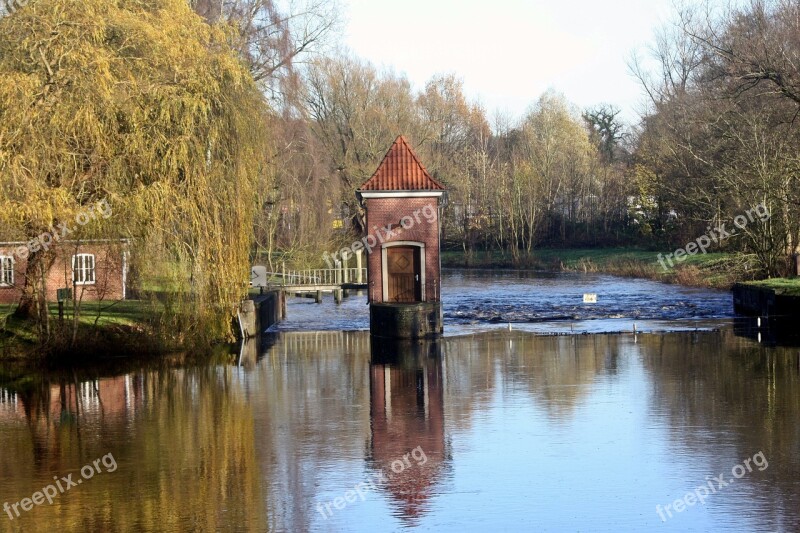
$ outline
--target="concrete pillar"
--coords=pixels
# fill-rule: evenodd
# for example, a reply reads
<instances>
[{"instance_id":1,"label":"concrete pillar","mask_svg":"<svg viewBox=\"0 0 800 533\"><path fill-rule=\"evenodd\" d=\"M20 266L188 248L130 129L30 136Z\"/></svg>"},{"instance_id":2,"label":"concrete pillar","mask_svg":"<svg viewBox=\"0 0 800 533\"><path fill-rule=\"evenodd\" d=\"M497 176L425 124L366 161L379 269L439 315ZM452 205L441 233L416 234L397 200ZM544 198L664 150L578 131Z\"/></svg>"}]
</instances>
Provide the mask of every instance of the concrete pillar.
<instances>
[{"instance_id":1,"label":"concrete pillar","mask_svg":"<svg viewBox=\"0 0 800 533\"><path fill-rule=\"evenodd\" d=\"M356 277L356 281L359 285L363 283L362 266L362 254L363 250L358 250L356 254L356 266L357 270Z\"/></svg>"},{"instance_id":2,"label":"concrete pillar","mask_svg":"<svg viewBox=\"0 0 800 533\"><path fill-rule=\"evenodd\" d=\"M342 282L341 275L341 261L336 260L335 265L335 284L339 286Z\"/></svg>"},{"instance_id":3,"label":"concrete pillar","mask_svg":"<svg viewBox=\"0 0 800 533\"><path fill-rule=\"evenodd\" d=\"M238 316L239 317L241 334L243 339L251 338L257 334L256 315L256 310L254 300L244 300L240 305Z\"/></svg>"},{"instance_id":4,"label":"concrete pillar","mask_svg":"<svg viewBox=\"0 0 800 533\"><path fill-rule=\"evenodd\" d=\"M322 291L317 290L316 293L315 301L317 304L321 304L322 302Z\"/></svg>"},{"instance_id":5,"label":"concrete pillar","mask_svg":"<svg viewBox=\"0 0 800 533\"><path fill-rule=\"evenodd\" d=\"M334 291L334 295L335 303L337 304L341 304L342 302L343 294L343 290L341 289L335 289Z\"/></svg>"},{"instance_id":6,"label":"concrete pillar","mask_svg":"<svg viewBox=\"0 0 800 533\"><path fill-rule=\"evenodd\" d=\"M348 271L349 261L350 254L345 252L345 253L341 254L343 255L343 273L342 280L343 278L343 283L348 283L349 281Z\"/></svg>"}]
</instances>

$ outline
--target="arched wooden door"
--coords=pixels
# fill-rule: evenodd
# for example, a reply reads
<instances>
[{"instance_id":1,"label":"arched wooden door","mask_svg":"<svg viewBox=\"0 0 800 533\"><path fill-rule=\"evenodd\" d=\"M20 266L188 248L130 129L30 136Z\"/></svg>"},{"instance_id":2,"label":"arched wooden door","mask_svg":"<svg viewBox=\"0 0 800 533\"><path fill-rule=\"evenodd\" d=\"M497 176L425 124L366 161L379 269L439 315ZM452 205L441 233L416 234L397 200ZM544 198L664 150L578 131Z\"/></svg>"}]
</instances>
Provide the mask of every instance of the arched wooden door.
<instances>
[{"instance_id":1,"label":"arched wooden door","mask_svg":"<svg viewBox=\"0 0 800 533\"><path fill-rule=\"evenodd\" d=\"M388 302L405 303L422 302L422 280L421 249L416 246L394 246L388 248L387 252Z\"/></svg>"}]
</instances>

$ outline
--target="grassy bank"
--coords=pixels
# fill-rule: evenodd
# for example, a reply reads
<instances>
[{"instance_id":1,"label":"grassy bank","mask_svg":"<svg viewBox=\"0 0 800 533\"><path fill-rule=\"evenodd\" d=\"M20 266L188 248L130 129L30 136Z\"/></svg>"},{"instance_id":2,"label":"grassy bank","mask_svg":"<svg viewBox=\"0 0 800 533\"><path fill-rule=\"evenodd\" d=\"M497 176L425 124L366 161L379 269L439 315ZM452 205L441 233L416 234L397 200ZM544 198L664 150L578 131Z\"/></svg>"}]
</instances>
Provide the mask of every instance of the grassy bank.
<instances>
[{"instance_id":1,"label":"grassy bank","mask_svg":"<svg viewBox=\"0 0 800 533\"><path fill-rule=\"evenodd\" d=\"M648 279L690 286L729 289L734 283L752 279L747 258L731 254L713 253L690 256L683 262L665 270L658 258L658 252L623 248L608 248L604 249L545 249L535 250L530 257L522 256L516 264L510 254L500 251L483 251L466 254L461 251L444 251L442 255L442 265L447 268L524 268L547 271L593 272Z\"/></svg>"},{"instance_id":2,"label":"grassy bank","mask_svg":"<svg viewBox=\"0 0 800 533\"><path fill-rule=\"evenodd\" d=\"M777 294L781 294L800 297L800 278L787 279L785 278L774 278L772 279L750 282L748 284L766 288L773 290Z\"/></svg>"},{"instance_id":3,"label":"grassy bank","mask_svg":"<svg viewBox=\"0 0 800 533\"><path fill-rule=\"evenodd\" d=\"M84 302L81 307L75 345L80 346L80 350L71 350L73 315L68 307L65 311L63 323L58 319L58 305L54 303L49 304L51 340L44 349L38 342L39 335L30 322L13 316L16 305L0 306L0 359L29 359L45 354L50 355L57 354L63 350L89 358L95 358L99 355L116 356L130 354L158 353L165 350L163 344L151 335L154 317L158 316L153 302L138 300L126 300L115 302Z\"/></svg>"},{"instance_id":4,"label":"grassy bank","mask_svg":"<svg viewBox=\"0 0 800 533\"><path fill-rule=\"evenodd\" d=\"M14 316L17 305L0 305L0 360L84 360L92 363L105 358L162 356L167 354L184 353L199 357L231 349L231 345L224 340L209 342L198 325L182 312L185 301L176 302L168 292L152 291L147 299L131 299L119 301L83 301L76 321L69 303L65 306L63 320L59 318L58 303L49 303L49 332L40 331L35 323ZM238 325L232 322L231 326L237 331ZM257 294L259 290L251 290L251 294Z\"/></svg>"}]
</instances>

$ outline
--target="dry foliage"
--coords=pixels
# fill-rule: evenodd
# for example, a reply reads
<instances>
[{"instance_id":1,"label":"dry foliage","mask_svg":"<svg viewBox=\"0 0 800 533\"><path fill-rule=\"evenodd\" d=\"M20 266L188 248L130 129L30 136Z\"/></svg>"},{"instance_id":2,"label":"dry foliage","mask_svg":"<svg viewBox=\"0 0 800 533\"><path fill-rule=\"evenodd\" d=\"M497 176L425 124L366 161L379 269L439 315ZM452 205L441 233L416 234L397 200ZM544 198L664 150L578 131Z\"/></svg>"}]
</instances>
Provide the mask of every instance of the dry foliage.
<instances>
[{"instance_id":1,"label":"dry foliage","mask_svg":"<svg viewBox=\"0 0 800 533\"><path fill-rule=\"evenodd\" d=\"M115 214L106 223L87 225L84 238L133 238L133 262L143 280L165 274L152 266L168 265L173 279L173 297L182 303L176 315L181 335L214 338L228 336L231 312L246 290L252 225L258 206L258 183L265 173L267 108L254 80L231 46L233 33L224 26L209 26L181 0L105 1L38 0L0 20L0 191L3 201L0 216L19 239L31 239L59 222L70 220L84 206L106 197ZM44 288L34 273L47 260L45 252L30 257L22 308L44 307ZM45 323L47 313L33 313Z\"/></svg>"}]
</instances>

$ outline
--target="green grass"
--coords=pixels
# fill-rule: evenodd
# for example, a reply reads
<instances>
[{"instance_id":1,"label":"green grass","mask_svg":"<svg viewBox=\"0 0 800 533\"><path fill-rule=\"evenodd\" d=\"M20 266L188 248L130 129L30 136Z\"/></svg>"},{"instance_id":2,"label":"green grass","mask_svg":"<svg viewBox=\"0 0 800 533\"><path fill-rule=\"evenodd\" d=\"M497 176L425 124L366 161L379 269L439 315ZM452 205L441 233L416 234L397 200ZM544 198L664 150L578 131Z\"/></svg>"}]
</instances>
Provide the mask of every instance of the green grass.
<instances>
[{"instance_id":1,"label":"green grass","mask_svg":"<svg viewBox=\"0 0 800 533\"><path fill-rule=\"evenodd\" d=\"M529 258L522 254L522 266L546 269L551 268L571 270L579 269L589 264L601 267L622 262L635 262L645 264L650 264L661 269L661 265L658 261L658 252L625 248L577 249L559 249L547 248L534 250ZM502 267L511 266L513 262L510 254L504 251L479 251L474 253L470 266ZM679 265L684 266L692 265L699 267L717 262L729 258L731 254L719 253L709 253L690 256ZM466 258L463 251L443 251L442 256L443 266L451 267L466 266Z\"/></svg>"},{"instance_id":2,"label":"green grass","mask_svg":"<svg viewBox=\"0 0 800 533\"><path fill-rule=\"evenodd\" d=\"M88 354L93 352L106 354L116 349L148 349L146 345L151 339L149 333L153 318L157 317L162 304L139 300L98 302L92 301L82 302L78 331L79 338L88 340L84 351ZM0 360L7 360L38 358L41 354L40 333L31 321L20 319L13 316L16 305L0 306ZM57 302L48 304L50 315L50 325L54 343L49 346L56 349L71 338L73 315L69 305L65 306L63 328L59 323ZM148 348L158 347L153 345Z\"/></svg>"},{"instance_id":3,"label":"green grass","mask_svg":"<svg viewBox=\"0 0 800 533\"><path fill-rule=\"evenodd\" d=\"M621 248L608 248L606 249L580 249L570 250L548 249L534 251L533 255L543 261L554 263L563 263L566 268L578 268L583 264L590 262L600 266L627 261L646 263L650 263L661 268L658 257L659 252ZM728 254L716 253L691 255L680 264L685 266L689 265L700 266L728 257Z\"/></svg>"},{"instance_id":4,"label":"green grass","mask_svg":"<svg viewBox=\"0 0 800 533\"><path fill-rule=\"evenodd\" d=\"M152 316L155 309L151 302L136 300L127 300L115 302L84 302L81 307L81 314L78 323L83 327L134 327L144 324ZM15 318L13 315L16 305L8 305L0 307L0 333L24 342L32 342L36 341L36 335L29 322ZM54 322L58 321L58 303L49 303L50 318ZM73 316L71 309L66 305L64 319L67 324L71 324Z\"/></svg>"},{"instance_id":5,"label":"green grass","mask_svg":"<svg viewBox=\"0 0 800 533\"><path fill-rule=\"evenodd\" d=\"M659 261L658 252L628 248L562 249L547 248L534 250L530 257L522 253L516 265L509 253L502 251L486 251L474 252L469 258L463 251L444 251L442 255L443 267L498 268L528 268L536 270L557 271L601 272L629 277L635 277L694 286L728 288L738 280L747 279L748 273L742 270L742 264L733 254L719 253L698 254L693 256L687 256L685 260L671 268L665 260L666 271Z\"/></svg>"},{"instance_id":6,"label":"green grass","mask_svg":"<svg viewBox=\"0 0 800 533\"><path fill-rule=\"evenodd\" d=\"M36 335L30 325L24 321L18 319L13 316L14 311L16 308L16 304L0 305L0 338L7 339L12 339L16 342L24 344L33 344L36 340Z\"/></svg>"},{"instance_id":7,"label":"green grass","mask_svg":"<svg viewBox=\"0 0 800 533\"><path fill-rule=\"evenodd\" d=\"M122 301L109 301L105 302L87 301L81 304L79 323L88 326L96 325L101 326L135 326L146 322L154 314L156 303L140 300L126 300ZM50 303L49 308L52 317L57 320L58 314L58 303ZM71 321L73 316L70 307L65 305L65 320Z\"/></svg>"},{"instance_id":8,"label":"green grass","mask_svg":"<svg viewBox=\"0 0 800 533\"><path fill-rule=\"evenodd\" d=\"M794 296L800 296L800 278L774 278L770 279L752 282L749 282L749 284L774 290L778 294L784 294Z\"/></svg>"}]
</instances>

